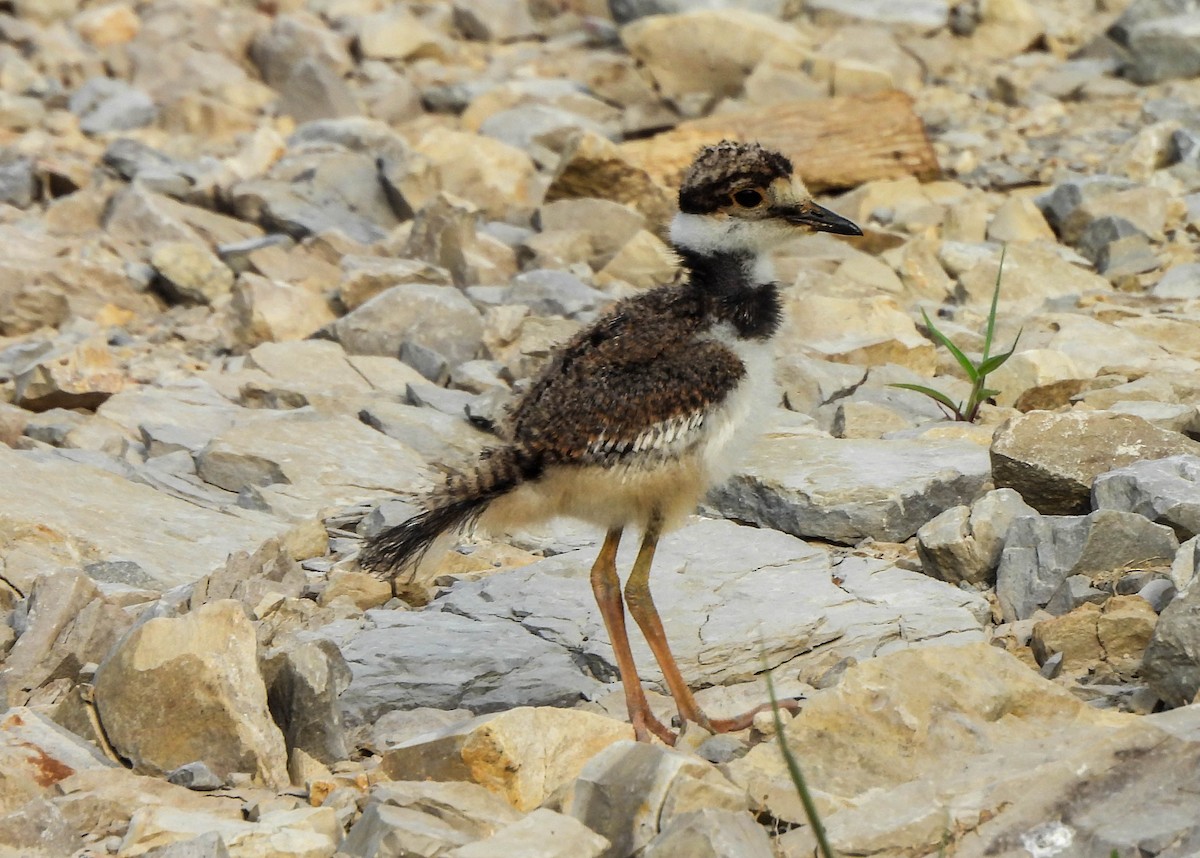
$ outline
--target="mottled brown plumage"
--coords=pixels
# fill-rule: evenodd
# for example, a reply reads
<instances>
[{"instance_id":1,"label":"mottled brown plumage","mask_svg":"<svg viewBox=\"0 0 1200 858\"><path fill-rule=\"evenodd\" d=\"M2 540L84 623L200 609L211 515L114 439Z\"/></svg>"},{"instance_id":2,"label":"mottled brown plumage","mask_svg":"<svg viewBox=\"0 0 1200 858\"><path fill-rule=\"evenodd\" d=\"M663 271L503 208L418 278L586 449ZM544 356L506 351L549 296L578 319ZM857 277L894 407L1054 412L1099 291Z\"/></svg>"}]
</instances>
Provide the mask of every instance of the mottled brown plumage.
<instances>
[{"instance_id":1,"label":"mottled brown plumage","mask_svg":"<svg viewBox=\"0 0 1200 858\"><path fill-rule=\"evenodd\" d=\"M684 518L711 484L725 478L761 419L760 411L777 405L768 343L781 324L779 289L766 272L764 253L788 237L816 230L858 235L858 227L813 203L786 157L757 145L725 142L701 151L685 177L670 235L683 267L681 282L626 299L558 348L512 410L504 442L483 452L472 467L449 476L444 487L428 498L426 512L371 539L361 556L363 566L389 576L420 558L438 536L479 520L488 527L504 527L556 514L570 515L605 527L608 535L592 573L593 588L614 648L636 735L674 741L674 734L651 715L639 683L625 631L624 604L637 620L679 706L680 718L716 730L741 729L752 713L726 721L710 720L696 705L673 660L647 584L659 532ZM631 524L644 529L643 543L622 600L614 556L623 529Z\"/></svg>"}]
</instances>

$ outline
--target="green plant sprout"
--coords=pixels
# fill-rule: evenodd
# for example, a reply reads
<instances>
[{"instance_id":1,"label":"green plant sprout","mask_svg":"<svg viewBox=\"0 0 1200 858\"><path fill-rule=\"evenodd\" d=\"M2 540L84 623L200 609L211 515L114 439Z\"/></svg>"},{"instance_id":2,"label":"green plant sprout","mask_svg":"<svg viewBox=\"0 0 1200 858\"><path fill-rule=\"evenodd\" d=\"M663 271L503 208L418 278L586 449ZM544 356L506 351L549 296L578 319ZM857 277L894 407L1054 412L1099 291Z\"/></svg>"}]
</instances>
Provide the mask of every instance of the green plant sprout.
<instances>
[{"instance_id":1,"label":"green plant sprout","mask_svg":"<svg viewBox=\"0 0 1200 858\"><path fill-rule=\"evenodd\" d=\"M941 391L922 385L905 383L893 383L888 386L915 391L932 399L954 420L964 422L976 422L983 403L1000 392L986 386L986 377L1005 363L1014 353L1023 330L1019 331L1010 349L1002 354L990 355L994 335L997 309L1006 250L1004 245L1001 252L995 287L988 316L982 356L978 362L973 361L952 341L934 325L926 312L921 310L925 325L935 341L947 348L963 370L972 384L967 400L956 403Z\"/></svg>"},{"instance_id":2,"label":"green plant sprout","mask_svg":"<svg viewBox=\"0 0 1200 858\"><path fill-rule=\"evenodd\" d=\"M764 670L764 675L771 707L777 741L788 769L789 775L803 806L807 818L818 844L819 858L837 858L827 839L826 832L797 760L787 744L770 668ZM764 653L764 666L766 661Z\"/></svg>"}]
</instances>

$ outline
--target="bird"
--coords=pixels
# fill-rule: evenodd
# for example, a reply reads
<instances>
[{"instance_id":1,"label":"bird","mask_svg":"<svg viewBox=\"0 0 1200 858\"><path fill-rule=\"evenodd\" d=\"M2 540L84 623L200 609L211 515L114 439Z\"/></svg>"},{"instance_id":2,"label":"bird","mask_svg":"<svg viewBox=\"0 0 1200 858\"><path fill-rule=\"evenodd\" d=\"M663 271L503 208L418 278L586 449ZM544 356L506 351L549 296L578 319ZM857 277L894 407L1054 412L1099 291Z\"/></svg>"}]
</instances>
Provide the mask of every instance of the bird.
<instances>
[{"instance_id":1,"label":"bird","mask_svg":"<svg viewBox=\"0 0 1200 858\"><path fill-rule=\"evenodd\" d=\"M725 140L702 148L683 174L667 238L681 265L676 281L621 300L557 348L510 409L500 442L483 449L470 465L449 470L444 484L426 496L422 512L369 538L360 552L360 566L383 578L415 565L444 536L478 525L487 530L510 529L560 514L604 528L603 542L590 573L590 583L614 653L635 738L674 744L679 736L652 713L630 650L625 608L637 624L659 666L684 728L691 722L713 733L743 730L768 703L734 718L712 719L699 707L673 656L648 582L659 537L685 520L709 488L727 479L779 398L773 370L773 342L784 320L780 285L774 279L768 254L784 242L816 231L845 236L863 235L858 225L815 203L787 156L756 143ZM615 558L623 533L632 527L640 531L641 543L622 591Z\"/></svg>"}]
</instances>

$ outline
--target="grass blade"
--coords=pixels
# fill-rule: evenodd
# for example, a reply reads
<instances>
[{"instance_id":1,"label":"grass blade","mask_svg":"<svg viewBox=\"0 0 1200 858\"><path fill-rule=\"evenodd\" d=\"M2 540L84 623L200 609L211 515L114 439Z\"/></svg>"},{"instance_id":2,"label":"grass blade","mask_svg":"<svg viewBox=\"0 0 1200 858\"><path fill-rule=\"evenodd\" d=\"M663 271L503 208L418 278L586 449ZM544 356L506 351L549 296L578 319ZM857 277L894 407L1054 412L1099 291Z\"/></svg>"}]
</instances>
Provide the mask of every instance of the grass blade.
<instances>
[{"instance_id":1,"label":"grass blade","mask_svg":"<svg viewBox=\"0 0 1200 858\"><path fill-rule=\"evenodd\" d=\"M991 345L993 341L998 303L1003 270L1007 249L1007 244L1003 244L1001 250L996 281L989 311L982 358L985 363L989 357Z\"/></svg>"},{"instance_id":2,"label":"grass blade","mask_svg":"<svg viewBox=\"0 0 1200 858\"><path fill-rule=\"evenodd\" d=\"M1005 353L998 355L994 355L982 361L978 368L979 373L981 377L985 376L996 370L1014 354L1018 344L1023 328L1014 340L1011 348Z\"/></svg>"},{"instance_id":3,"label":"grass blade","mask_svg":"<svg viewBox=\"0 0 1200 858\"><path fill-rule=\"evenodd\" d=\"M764 674L771 706L777 741L787 766L790 778L797 791L807 818L818 844L819 858L836 858L835 854L830 846L825 829L808 788L797 760L787 744L773 683L771 671L768 667Z\"/></svg>"},{"instance_id":4,"label":"grass blade","mask_svg":"<svg viewBox=\"0 0 1200 858\"><path fill-rule=\"evenodd\" d=\"M891 387L909 390L922 394L934 400L949 409L957 419L962 419L960 416L962 403L956 403L946 395L934 389L920 385L908 383L892 383L887 386Z\"/></svg>"},{"instance_id":5,"label":"grass blade","mask_svg":"<svg viewBox=\"0 0 1200 858\"><path fill-rule=\"evenodd\" d=\"M978 377L978 372L974 364L947 336L937 329L924 310L922 310L923 319L927 328L936 341L948 349L967 375L970 382L975 382Z\"/></svg>"}]
</instances>

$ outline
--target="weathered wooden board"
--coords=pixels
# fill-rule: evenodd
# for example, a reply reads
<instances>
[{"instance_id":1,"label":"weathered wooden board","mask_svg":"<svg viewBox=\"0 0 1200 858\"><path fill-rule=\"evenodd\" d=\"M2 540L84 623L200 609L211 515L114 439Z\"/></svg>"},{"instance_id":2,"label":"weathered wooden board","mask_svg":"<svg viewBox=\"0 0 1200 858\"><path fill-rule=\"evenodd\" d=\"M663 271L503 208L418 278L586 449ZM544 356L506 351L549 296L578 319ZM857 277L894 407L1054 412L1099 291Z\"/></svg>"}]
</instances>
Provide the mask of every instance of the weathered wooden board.
<instances>
[{"instance_id":1,"label":"weathered wooden board","mask_svg":"<svg viewBox=\"0 0 1200 858\"><path fill-rule=\"evenodd\" d=\"M938 177L939 169L933 148L907 94L896 91L874 94L799 101L690 121L654 137L620 144L621 153L667 187L677 187L683 173L699 148L726 138L758 142L787 154L812 192L850 188L868 181L913 175L924 181Z\"/></svg>"}]
</instances>

